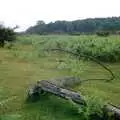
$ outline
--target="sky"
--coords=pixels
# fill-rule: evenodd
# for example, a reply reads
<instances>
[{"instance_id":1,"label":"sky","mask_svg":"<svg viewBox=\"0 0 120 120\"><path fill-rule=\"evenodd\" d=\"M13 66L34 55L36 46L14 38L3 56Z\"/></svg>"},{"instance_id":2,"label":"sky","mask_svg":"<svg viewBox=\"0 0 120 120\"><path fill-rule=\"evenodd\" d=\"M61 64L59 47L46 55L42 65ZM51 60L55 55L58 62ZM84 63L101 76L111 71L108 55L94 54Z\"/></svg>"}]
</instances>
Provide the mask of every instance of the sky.
<instances>
[{"instance_id":1,"label":"sky","mask_svg":"<svg viewBox=\"0 0 120 120\"><path fill-rule=\"evenodd\" d=\"M70 21L72 20L90 18L103 17L107 17L120 16L120 0L0 0L0 23L4 24L6 26L13 27L17 25L19 25L19 27L18 31L22 31L26 30L29 26L35 25L37 20L43 20L47 23L52 21L53 22L56 20L66 20Z\"/></svg>"}]
</instances>

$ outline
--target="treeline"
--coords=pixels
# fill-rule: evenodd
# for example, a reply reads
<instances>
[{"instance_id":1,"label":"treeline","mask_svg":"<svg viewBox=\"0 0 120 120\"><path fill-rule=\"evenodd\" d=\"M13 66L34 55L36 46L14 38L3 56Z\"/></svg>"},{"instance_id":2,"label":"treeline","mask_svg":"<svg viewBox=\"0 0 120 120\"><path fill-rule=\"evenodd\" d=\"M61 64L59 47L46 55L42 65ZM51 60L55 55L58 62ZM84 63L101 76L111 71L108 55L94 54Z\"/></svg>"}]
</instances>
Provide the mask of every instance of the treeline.
<instances>
[{"instance_id":1,"label":"treeline","mask_svg":"<svg viewBox=\"0 0 120 120\"><path fill-rule=\"evenodd\" d=\"M120 28L120 17L113 17L109 18L94 18L81 20L69 21L59 21L51 22L47 24L43 21L37 21L36 25L34 26L29 27L26 31L26 33L35 34L41 34L58 33L67 33L72 34L77 33L75 34L84 33L93 33L101 31L105 31L114 33L118 32L119 34Z\"/></svg>"}]
</instances>

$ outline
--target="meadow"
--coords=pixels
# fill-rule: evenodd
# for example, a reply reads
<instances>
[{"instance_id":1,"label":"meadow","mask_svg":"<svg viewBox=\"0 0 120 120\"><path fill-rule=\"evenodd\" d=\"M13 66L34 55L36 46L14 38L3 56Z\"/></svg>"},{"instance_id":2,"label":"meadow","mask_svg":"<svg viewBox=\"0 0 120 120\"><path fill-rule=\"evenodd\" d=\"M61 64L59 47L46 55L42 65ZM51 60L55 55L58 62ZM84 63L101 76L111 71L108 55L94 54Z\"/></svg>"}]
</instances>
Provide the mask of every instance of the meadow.
<instances>
[{"instance_id":1,"label":"meadow","mask_svg":"<svg viewBox=\"0 0 120 120\"><path fill-rule=\"evenodd\" d=\"M22 35L17 37L17 39L13 44L7 43L5 48L0 48L0 114L2 119L5 120L11 119L12 120L57 120L74 120L72 119L78 120L82 119L81 117L80 110L78 110L78 106L73 104L70 102L54 96L50 95L41 97L39 101L34 103L27 103L26 101L27 93L27 89L38 80L48 80L53 78L57 78L67 76L72 76L79 77L81 81L88 79L94 79L89 81L77 84L73 84L72 89L78 92L92 102L89 104L95 104L93 108L98 109L99 105L95 105L97 101L103 101L106 103L111 103L118 106L120 105L120 77L119 73L120 69L120 36L99 37L94 35L87 35L89 36L83 35L79 36L57 35L49 35L45 36L31 35ZM69 54L63 52L57 51L52 51L49 49L57 49L55 48L63 49L75 52L75 53L84 55L91 56L100 61L111 70L112 70L115 76L115 79L111 81L107 81L105 80L111 77L107 71L97 64L89 59L89 58L78 56L78 58ZM103 79L101 80L93 80L95 79Z\"/></svg>"}]
</instances>

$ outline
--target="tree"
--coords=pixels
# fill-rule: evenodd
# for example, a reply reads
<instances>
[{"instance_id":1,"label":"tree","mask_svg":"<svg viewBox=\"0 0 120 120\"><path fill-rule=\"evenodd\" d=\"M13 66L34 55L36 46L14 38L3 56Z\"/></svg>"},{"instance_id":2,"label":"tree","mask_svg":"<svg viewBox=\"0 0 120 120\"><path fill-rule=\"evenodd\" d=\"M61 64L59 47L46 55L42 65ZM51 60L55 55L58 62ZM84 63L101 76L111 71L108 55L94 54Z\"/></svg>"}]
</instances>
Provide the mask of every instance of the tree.
<instances>
[{"instance_id":1,"label":"tree","mask_svg":"<svg viewBox=\"0 0 120 120\"><path fill-rule=\"evenodd\" d=\"M5 41L6 41L10 42L15 40L16 39L14 30L10 28L5 28L5 27L1 25L0 28L0 47L4 47L5 43Z\"/></svg>"},{"instance_id":2,"label":"tree","mask_svg":"<svg viewBox=\"0 0 120 120\"><path fill-rule=\"evenodd\" d=\"M41 21L41 20L37 22L35 26L32 26L26 30L26 33L34 33L38 34L42 33L40 34L47 33L88 33L86 34L91 33L95 33L101 31L107 32L108 30L111 33L117 33L115 32L120 31L120 17L113 17L109 18L99 18L89 19L91 18L82 20L68 21L59 21L51 22L47 24L43 21Z\"/></svg>"},{"instance_id":3,"label":"tree","mask_svg":"<svg viewBox=\"0 0 120 120\"><path fill-rule=\"evenodd\" d=\"M37 21L36 25L45 25L45 22L41 20Z\"/></svg>"}]
</instances>

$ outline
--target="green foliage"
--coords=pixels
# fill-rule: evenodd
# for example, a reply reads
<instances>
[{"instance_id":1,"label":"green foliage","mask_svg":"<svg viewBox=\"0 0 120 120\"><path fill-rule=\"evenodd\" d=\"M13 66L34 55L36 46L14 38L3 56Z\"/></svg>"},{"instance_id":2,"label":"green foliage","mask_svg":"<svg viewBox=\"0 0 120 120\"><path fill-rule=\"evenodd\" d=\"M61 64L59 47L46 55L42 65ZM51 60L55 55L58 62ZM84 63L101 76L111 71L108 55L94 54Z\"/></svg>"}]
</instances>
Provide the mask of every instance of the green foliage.
<instances>
[{"instance_id":1,"label":"green foliage","mask_svg":"<svg viewBox=\"0 0 120 120\"><path fill-rule=\"evenodd\" d=\"M5 115L4 113L5 109L6 111L7 105L8 102L13 100L14 98L15 100L15 97L7 98L6 99L7 95L6 96L7 92L5 92L5 91L1 86L0 89L0 113L3 113L3 114L0 114L0 120L20 120L20 118L21 116L17 114L11 114L9 115L5 113Z\"/></svg>"},{"instance_id":2,"label":"green foliage","mask_svg":"<svg viewBox=\"0 0 120 120\"><path fill-rule=\"evenodd\" d=\"M95 119L99 120L103 120L101 119L105 116L103 116L103 111L102 111L104 104L103 100L101 100L101 98L93 96L87 97L86 95L85 101L86 99L87 106L79 106L78 111L79 109L79 114L81 115L81 119L86 120L97 120Z\"/></svg>"},{"instance_id":3,"label":"green foliage","mask_svg":"<svg viewBox=\"0 0 120 120\"><path fill-rule=\"evenodd\" d=\"M0 118L0 120L21 120L21 116L17 114L12 114L14 115L2 115Z\"/></svg>"},{"instance_id":4,"label":"green foliage","mask_svg":"<svg viewBox=\"0 0 120 120\"><path fill-rule=\"evenodd\" d=\"M54 33L61 34L65 33L73 35L80 35L82 33L90 33L88 34L92 33L96 33L96 31L110 31L112 33L117 33L117 31L120 31L120 17L114 17L110 18L102 18L86 19L82 20L68 21L59 21L51 22L47 24L45 24L43 20L42 22L41 20L37 22L35 26L32 26L26 30L26 33L39 34L47 34ZM104 36L108 36L108 34L104 34ZM103 37L103 34L102 35Z\"/></svg>"},{"instance_id":5,"label":"green foliage","mask_svg":"<svg viewBox=\"0 0 120 120\"><path fill-rule=\"evenodd\" d=\"M46 54L49 54L44 51L44 49L52 49L56 48L68 50L73 52L77 54L78 54L79 59L84 60L88 60L90 59L86 56L90 56L94 57L94 58L104 62L118 62L120 59L120 40L119 42L120 37L118 36L100 37L92 35L84 36L86 35L76 36L59 36L55 35L47 36L39 36L35 35L31 40L31 36L22 36L19 40L19 37L16 43L17 44L28 45L32 47L32 49L31 53L28 53L29 58L33 56L36 58L42 56L46 56ZM27 58L26 53L27 55L27 51L19 51L24 54L23 56ZM81 55L84 55L84 57L81 57ZM18 53L16 49L16 54ZM21 53L20 57L22 55Z\"/></svg>"},{"instance_id":6,"label":"green foliage","mask_svg":"<svg viewBox=\"0 0 120 120\"><path fill-rule=\"evenodd\" d=\"M59 63L58 68L59 69L64 69L69 70L71 74L75 76L80 77L83 72L87 69L87 63L82 60L80 61L72 57L66 57L66 59L62 62Z\"/></svg>"},{"instance_id":7,"label":"green foliage","mask_svg":"<svg viewBox=\"0 0 120 120\"><path fill-rule=\"evenodd\" d=\"M102 120L103 116L103 112L102 109L104 105L104 103L102 99L101 98L92 96L93 97L87 96L85 98L87 106L86 104L86 106L77 104L75 103L70 99L68 100L70 101L67 101L61 98L55 96L51 94L47 94L42 96L41 95L39 102L32 104L34 103L30 103L26 105L24 110L28 109L32 106L35 111L38 109L41 110L42 108L42 111L46 111L45 115L49 113L50 116L48 117L52 118L56 119L56 117L59 117L64 119L63 117L64 115L68 117L69 119L73 119L74 118L76 120L94 120L99 119L97 120ZM27 118L25 119L32 118L33 118L33 116L36 118L42 118L42 116L38 116L39 112L37 111L38 114L32 113L27 116L28 115L23 114L23 117ZM45 119L48 119L49 119L46 115ZM51 115L52 112L55 115ZM31 112L30 109L29 112ZM52 111L51 112L51 113L48 112ZM34 106L36 107L33 107Z\"/></svg>"},{"instance_id":8,"label":"green foliage","mask_svg":"<svg viewBox=\"0 0 120 120\"><path fill-rule=\"evenodd\" d=\"M0 28L0 46L3 47L4 47L6 41L10 42L15 40L15 33L13 29L3 27L2 25Z\"/></svg>"},{"instance_id":9,"label":"green foliage","mask_svg":"<svg viewBox=\"0 0 120 120\"><path fill-rule=\"evenodd\" d=\"M81 58L79 59L84 59L89 60L88 56L89 57L90 56L94 57L94 58L104 62L116 62L120 60L120 40L119 42L120 37L118 36L101 37L93 36L89 36L81 35L80 37L76 36L68 36L56 38L56 39L51 37L49 41L44 44L45 49L49 49L60 48L71 51L79 55L77 56ZM83 56L85 57L81 57L81 55Z\"/></svg>"},{"instance_id":10,"label":"green foliage","mask_svg":"<svg viewBox=\"0 0 120 120\"><path fill-rule=\"evenodd\" d=\"M99 98L93 97L88 97L84 99L88 102L86 107L74 105L67 101L57 97L51 95L45 96L40 97L40 101L35 103L27 104L25 103L26 95L26 90L30 85L34 84L38 80L48 80L54 78L60 78L66 76L80 76L80 79L81 80L92 78L108 78L109 76L101 67L89 61L82 62L86 58L83 58L79 61L74 59L67 54L55 51L54 54L50 52L44 52L44 49L53 48L64 48L76 52L76 48L79 48L80 45L80 49L79 53L84 53L91 55L102 55L104 50L108 56L114 55L111 51L119 50L120 42L119 43L120 36L110 36L106 37L90 36L80 35L82 36L50 35L46 36L31 35L27 35L23 36L19 36L17 41L13 42L13 48L9 49L5 47L0 49L0 84L4 89L6 91L0 92L0 99L5 100L9 97L15 95L18 97L13 100L8 102L5 109L0 108L0 113L3 110L4 114L0 114L1 116L3 119L30 120L83 120L87 119L96 120L97 115L97 120L102 117L101 107L105 103L100 100L103 99L108 102L118 105L120 104L120 92L119 94L120 88L120 76L119 72L120 70L120 66L119 62L115 63L105 64L110 66L110 67L114 72L116 76L115 80L111 82L97 81L90 81L85 84L75 84L75 80L79 80L78 78L73 81L67 82L70 86L72 83L73 90L77 91L81 93L85 96L89 95L90 96L99 96ZM118 62L119 55L119 51L116 55L116 59ZM1 87L0 91L2 91ZM96 114L92 113L98 113Z\"/></svg>"},{"instance_id":11,"label":"green foliage","mask_svg":"<svg viewBox=\"0 0 120 120\"><path fill-rule=\"evenodd\" d=\"M101 33L100 31L95 33L99 36L106 37L110 35L110 33L108 32L102 31Z\"/></svg>"}]
</instances>

